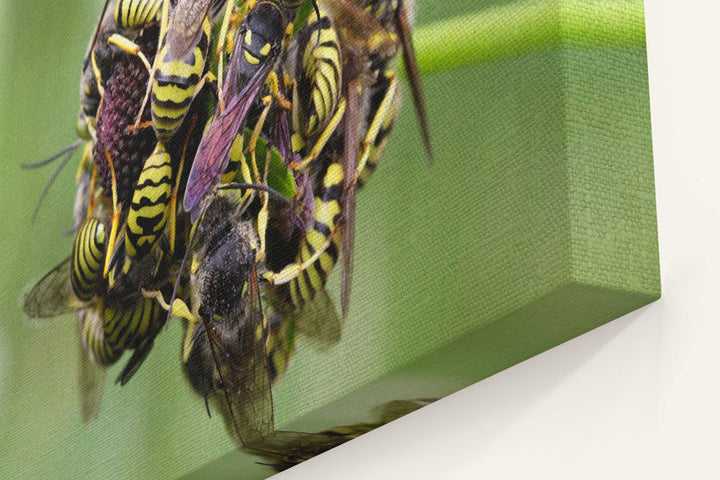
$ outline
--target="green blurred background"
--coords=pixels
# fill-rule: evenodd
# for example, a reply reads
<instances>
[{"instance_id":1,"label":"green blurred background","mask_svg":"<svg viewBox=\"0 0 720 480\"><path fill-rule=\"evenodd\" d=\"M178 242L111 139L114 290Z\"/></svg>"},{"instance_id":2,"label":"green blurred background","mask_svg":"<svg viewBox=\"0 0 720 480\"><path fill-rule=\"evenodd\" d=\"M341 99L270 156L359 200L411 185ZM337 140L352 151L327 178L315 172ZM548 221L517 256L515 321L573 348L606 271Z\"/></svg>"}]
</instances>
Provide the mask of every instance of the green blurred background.
<instances>
[{"instance_id":1,"label":"green blurred background","mask_svg":"<svg viewBox=\"0 0 720 480\"><path fill-rule=\"evenodd\" d=\"M626 146L640 138L643 155L650 151L642 1L566 2L582 8L605 5L628 16L603 25L601 16L574 15L578 22L562 35L552 29L547 7L558 2L538 1L419 0L417 8L417 49L424 79L436 156L432 170L426 164L408 92L380 169L358 197L354 297L341 344L323 355L300 344L293 366L276 392L278 425L287 424L430 351L429 345L446 343L545 292L553 272L564 268L553 259L535 262L537 247L552 249L564 233L545 226L561 223L548 192L562 191L562 179L552 167L563 147L564 66L567 60L589 66L581 72L594 87L576 94L587 97L581 110L590 117L597 113L618 131L601 156L609 159L624 158ZM2 0L0 4L0 141L4 157L0 163L1 226L0 253L0 478L172 478L187 474L233 450L219 417L207 418L203 404L183 382L179 360L181 329L175 322L157 338L153 352L133 380L122 388L111 384L123 362L110 369L100 419L87 427L81 423L77 388L78 340L72 314L36 327L24 322L18 303L23 288L68 256L73 239L61 233L72 225L75 160L59 175L33 224L29 217L53 166L40 171L21 171L19 164L44 158L73 141L80 65L103 2L80 0L74 2ZM443 395L479 379L471 374L428 379L420 373L393 382L393 392L367 395L362 402L341 403L321 418L306 417L297 427L315 428L370 419L369 408L392 398ZM472 34L456 38L435 36L438 21L476 14L453 25L469 28ZM233 464L233 473L243 478L262 478L272 472L243 456ZM653 182L646 165L636 171L639 185ZM651 233L655 224L638 226L641 236ZM337 298L338 278L334 274L329 287ZM604 75L608 68L619 68L619 75ZM647 253L649 263L656 258L656 251ZM603 33L620 25L614 36Z\"/></svg>"}]
</instances>

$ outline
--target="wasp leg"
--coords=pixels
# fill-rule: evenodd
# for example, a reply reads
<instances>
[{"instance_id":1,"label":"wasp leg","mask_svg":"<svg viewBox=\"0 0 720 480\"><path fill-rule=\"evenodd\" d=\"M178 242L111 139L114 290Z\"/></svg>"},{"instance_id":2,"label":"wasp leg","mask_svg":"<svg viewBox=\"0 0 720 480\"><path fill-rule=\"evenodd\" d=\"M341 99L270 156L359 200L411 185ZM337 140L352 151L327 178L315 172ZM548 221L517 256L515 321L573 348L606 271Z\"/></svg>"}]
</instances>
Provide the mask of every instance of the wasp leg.
<instances>
[{"instance_id":1,"label":"wasp leg","mask_svg":"<svg viewBox=\"0 0 720 480\"><path fill-rule=\"evenodd\" d=\"M290 167L296 170L303 169L316 158L321 153L323 148L334 132L342 119L345 112L346 101L343 97L339 102L336 111L307 156L300 162L291 162ZM296 135L294 139L297 140Z\"/></svg>"},{"instance_id":2,"label":"wasp leg","mask_svg":"<svg viewBox=\"0 0 720 480\"><path fill-rule=\"evenodd\" d=\"M222 92L224 77L224 56L223 51L226 45L230 54L234 48L234 33L228 37L231 21L233 25L232 31L235 31L241 20L238 16L233 13L234 2L227 1L218 38L218 43L215 54L218 58L218 65L217 69L218 77L218 92ZM225 110L225 105L223 95L219 93L218 100L220 106L221 112Z\"/></svg>"},{"instance_id":3,"label":"wasp leg","mask_svg":"<svg viewBox=\"0 0 720 480\"><path fill-rule=\"evenodd\" d=\"M244 152L250 153L251 164L255 178L262 179L262 183L266 183L266 179L270 161L270 151L268 150L264 165L265 165L265 172L261 175L257 166L256 156L256 144L266 120L272 104L276 104L281 108L288 110L292 110L292 105L279 90L279 80L275 72L270 72L266 81L271 93L262 99L265 106L250 136L248 144ZM269 206L268 201L268 193L261 190L258 194L262 203L257 219L257 227L260 246L257 255L257 261L261 261L264 257L266 244L265 235L267 229L268 211Z\"/></svg>"},{"instance_id":4,"label":"wasp leg","mask_svg":"<svg viewBox=\"0 0 720 480\"><path fill-rule=\"evenodd\" d=\"M152 89L154 75L157 68L159 54L169 27L169 0L165 0L163 3L160 24L160 29L157 48L154 62L152 67L149 66L149 63L146 58L143 61L148 69L149 74L146 92L134 125L134 129L138 129L140 124L141 119ZM144 55L138 50L139 55L142 61Z\"/></svg>"},{"instance_id":5,"label":"wasp leg","mask_svg":"<svg viewBox=\"0 0 720 480\"><path fill-rule=\"evenodd\" d=\"M172 308L166 302L161 292L156 290L150 291L142 289L142 293L145 298L152 298L166 311L175 316L188 320L189 324L183 344L182 353L182 362L186 363L191 351L197 332L202 326L202 320L195 316L185 302L181 299L175 298L172 303Z\"/></svg>"},{"instance_id":6,"label":"wasp leg","mask_svg":"<svg viewBox=\"0 0 720 480\"><path fill-rule=\"evenodd\" d=\"M110 235L108 239L108 245L103 272L103 277L107 279L112 253L114 250L119 223L120 215L120 208L118 207L117 194L117 186L114 168L114 166L108 150L106 148L105 152L106 158L109 164L111 176L113 210L113 214Z\"/></svg>"},{"instance_id":7,"label":"wasp leg","mask_svg":"<svg viewBox=\"0 0 720 480\"><path fill-rule=\"evenodd\" d=\"M175 250L176 234L177 197L182 176L187 149L188 144L197 121L197 117L193 117L184 146L177 172L175 184L172 191L169 204L168 236L170 247L170 255L172 256Z\"/></svg>"},{"instance_id":8,"label":"wasp leg","mask_svg":"<svg viewBox=\"0 0 720 480\"><path fill-rule=\"evenodd\" d=\"M127 126L127 132L128 134L132 133L137 130L148 128L152 127L152 121L146 121L140 123L136 125L135 124Z\"/></svg>"},{"instance_id":9,"label":"wasp leg","mask_svg":"<svg viewBox=\"0 0 720 480\"><path fill-rule=\"evenodd\" d=\"M81 158L76 175L76 184L80 182L80 180L83 175L90 167L90 161L92 149L92 142L88 141L85 146Z\"/></svg>"},{"instance_id":10,"label":"wasp leg","mask_svg":"<svg viewBox=\"0 0 720 480\"><path fill-rule=\"evenodd\" d=\"M289 298L293 305L298 308L314 298L317 292L323 288L337 260L341 247L342 207L341 200L344 175L343 166L339 163L332 163L328 167L323 177L322 187L315 196L314 217L313 229L306 233L295 262L288 265L279 272L268 272L263 275L264 279L275 285L281 285L289 283Z\"/></svg>"},{"instance_id":11,"label":"wasp leg","mask_svg":"<svg viewBox=\"0 0 720 480\"><path fill-rule=\"evenodd\" d=\"M387 132L392 125L394 117L398 83L395 71L387 71L385 76L389 82L388 88L371 122L367 132L361 144L361 153L356 168L354 177L350 184L351 189L354 186L360 176L364 172L369 160L373 166L369 169L373 171L379 161L379 155L370 156L376 146L376 141L381 132ZM380 141L384 140L384 134Z\"/></svg>"},{"instance_id":12,"label":"wasp leg","mask_svg":"<svg viewBox=\"0 0 720 480\"><path fill-rule=\"evenodd\" d=\"M101 72L96 60L95 54L93 51L91 54L91 62L93 73L96 83L98 92L101 98L104 96L104 88L101 81L102 77Z\"/></svg>"},{"instance_id":13,"label":"wasp leg","mask_svg":"<svg viewBox=\"0 0 720 480\"><path fill-rule=\"evenodd\" d=\"M90 197L88 201L87 218L91 218L94 214L95 206L95 198L96 200L95 191L95 186L97 182L97 164L93 163L92 171L90 179L89 189L88 190Z\"/></svg>"},{"instance_id":14,"label":"wasp leg","mask_svg":"<svg viewBox=\"0 0 720 480\"><path fill-rule=\"evenodd\" d=\"M124 51L136 56L140 59L147 68L148 72L152 72L152 67L147 58L140 49L140 47L132 41L118 34L112 34L108 40L108 43L113 44L117 46Z\"/></svg>"}]
</instances>

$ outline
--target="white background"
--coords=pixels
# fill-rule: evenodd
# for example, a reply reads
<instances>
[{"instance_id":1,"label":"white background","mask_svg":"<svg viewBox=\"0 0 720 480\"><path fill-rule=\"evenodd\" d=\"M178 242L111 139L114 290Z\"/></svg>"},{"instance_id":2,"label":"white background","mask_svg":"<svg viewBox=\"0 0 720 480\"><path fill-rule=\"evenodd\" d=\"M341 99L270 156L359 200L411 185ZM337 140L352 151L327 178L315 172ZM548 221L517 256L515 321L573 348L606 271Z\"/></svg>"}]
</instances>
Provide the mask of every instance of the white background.
<instances>
[{"instance_id":1,"label":"white background","mask_svg":"<svg viewBox=\"0 0 720 480\"><path fill-rule=\"evenodd\" d=\"M720 292L720 111L720 5L709 1L645 0L663 296L662 300L481 382L403 419L275 477L279 479L476 479L533 478L572 479L679 478L720 478L720 317L718 311Z\"/></svg>"}]
</instances>

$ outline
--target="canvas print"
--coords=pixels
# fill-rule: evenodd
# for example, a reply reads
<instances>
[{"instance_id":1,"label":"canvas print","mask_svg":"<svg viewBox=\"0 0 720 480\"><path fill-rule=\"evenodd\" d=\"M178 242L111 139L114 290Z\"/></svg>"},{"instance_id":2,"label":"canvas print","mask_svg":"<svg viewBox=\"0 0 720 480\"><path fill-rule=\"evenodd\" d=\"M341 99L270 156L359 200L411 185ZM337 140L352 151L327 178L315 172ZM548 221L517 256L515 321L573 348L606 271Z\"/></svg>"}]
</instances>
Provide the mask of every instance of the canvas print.
<instances>
[{"instance_id":1,"label":"canvas print","mask_svg":"<svg viewBox=\"0 0 720 480\"><path fill-rule=\"evenodd\" d=\"M6 311L13 313L0 331L8 355L0 356L0 402L8 475L96 478L265 478L324 452L659 297L659 280L642 1L583 2L538 0L433 3L403 0L109 0L85 5L8 2L1 18L33 18L34 31L2 34L17 49L8 62L18 74L2 74L4 103L12 89L24 100L4 110L3 137L14 157L8 197L18 201L5 230L21 232L8 243ZM28 59L32 51L40 66L62 50L57 76L42 77ZM47 41L29 40L42 30ZM23 462L34 451L38 461Z\"/></svg>"}]
</instances>

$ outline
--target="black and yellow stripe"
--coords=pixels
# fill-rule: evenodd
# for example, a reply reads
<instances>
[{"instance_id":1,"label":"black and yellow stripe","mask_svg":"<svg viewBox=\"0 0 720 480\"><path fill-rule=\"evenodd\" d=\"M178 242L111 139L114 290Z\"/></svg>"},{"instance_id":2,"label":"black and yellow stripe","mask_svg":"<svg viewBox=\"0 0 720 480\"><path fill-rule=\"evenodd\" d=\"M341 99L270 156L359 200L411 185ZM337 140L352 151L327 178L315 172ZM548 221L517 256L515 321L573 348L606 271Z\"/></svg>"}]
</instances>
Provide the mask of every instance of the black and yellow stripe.
<instances>
[{"instance_id":1,"label":"black and yellow stripe","mask_svg":"<svg viewBox=\"0 0 720 480\"><path fill-rule=\"evenodd\" d=\"M142 256L150 252L163 233L168 221L173 184L171 158L165 149L162 143L158 142L154 152L146 160L133 194L132 203L128 215L125 233L125 249L130 258Z\"/></svg>"},{"instance_id":2,"label":"black and yellow stripe","mask_svg":"<svg viewBox=\"0 0 720 480\"><path fill-rule=\"evenodd\" d=\"M94 308L79 310L78 317L84 349L91 361L99 365L109 365L115 363L121 356L124 349L105 341L105 335L102 318L99 310Z\"/></svg>"},{"instance_id":3,"label":"black and yellow stripe","mask_svg":"<svg viewBox=\"0 0 720 480\"><path fill-rule=\"evenodd\" d=\"M115 22L118 27L125 29L139 29L149 25L160 21L162 3L167 0L117 0L115 7L114 16Z\"/></svg>"},{"instance_id":4,"label":"black and yellow stripe","mask_svg":"<svg viewBox=\"0 0 720 480\"><path fill-rule=\"evenodd\" d=\"M94 218L88 218L80 225L75 238L73 246L70 278L73 291L78 298L83 301L88 301L92 299L96 292L97 285L101 275L105 259L106 247L106 241L104 225Z\"/></svg>"},{"instance_id":5,"label":"black and yellow stripe","mask_svg":"<svg viewBox=\"0 0 720 480\"><path fill-rule=\"evenodd\" d=\"M78 317L84 349L93 362L100 365L110 365L116 362L125 350L138 347L146 338L154 338L164 323L163 311L159 304L152 298L139 298L136 303L126 303L118 307L108 305L104 296L99 296L94 307L80 310Z\"/></svg>"},{"instance_id":6,"label":"black and yellow stripe","mask_svg":"<svg viewBox=\"0 0 720 480\"><path fill-rule=\"evenodd\" d=\"M312 12L305 27L301 31L302 38L298 41L305 43L299 54L301 63L303 67L303 75L297 79L299 96L302 102L302 133L306 139L320 133L327 124L334 113L340 96L342 77L342 60L338 37L337 33L329 16L321 8L319 19L316 13Z\"/></svg>"},{"instance_id":7,"label":"black and yellow stripe","mask_svg":"<svg viewBox=\"0 0 720 480\"><path fill-rule=\"evenodd\" d=\"M342 214L341 198L343 191L343 180L344 176L343 167L340 163L331 163L322 176L322 183L315 193L314 206L313 227L303 238L296 261L296 265L303 265L319 254L314 262L300 271L298 275L289 282L289 298L293 306L299 309L307 302L315 298L316 293L323 288L338 259L341 247L341 237L339 225Z\"/></svg>"},{"instance_id":8,"label":"black and yellow stripe","mask_svg":"<svg viewBox=\"0 0 720 480\"><path fill-rule=\"evenodd\" d=\"M83 62L82 73L80 84L80 97L81 113L78 125L78 133L81 138L90 139L91 132L95 127L95 119L102 95L103 85L112 73L112 68L119 57L109 48L108 41L113 37L121 36L129 46L143 29L161 21L163 3L169 0L108 0L99 21Z\"/></svg>"},{"instance_id":9,"label":"black and yellow stripe","mask_svg":"<svg viewBox=\"0 0 720 480\"><path fill-rule=\"evenodd\" d=\"M158 140L162 141L170 139L181 125L188 111L196 92L197 87L204 73L207 54L211 31L210 22L206 16L202 21L202 33L197 44L186 50L179 50L172 44L172 35L167 35L156 59L156 70L153 81L151 110L153 124Z\"/></svg>"},{"instance_id":10,"label":"black and yellow stripe","mask_svg":"<svg viewBox=\"0 0 720 480\"><path fill-rule=\"evenodd\" d=\"M125 305L117 307L108 305L101 296L98 300L97 309L101 319L104 333L103 340L104 345L93 352L98 357L100 348L109 351L122 350L136 347L145 337L150 336L154 337L164 323L165 316L161 307L158 302L151 298L140 298L138 302L129 306Z\"/></svg>"},{"instance_id":11,"label":"black and yellow stripe","mask_svg":"<svg viewBox=\"0 0 720 480\"><path fill-rule=\"evenodd\" d=\"M392 100L389 110L385 116L376 137L370 146L368 159L363 170L359 173L357 183L358 187L361 187L367 183L379 164L387 142L388 136L393 128L397 113L399 102L399 95L396 95ZM371 98L366 120L368 125L372 123L374 117L379 111L387 93L391 82L385 74L379 77Z\"/></svg>"}]
</instances>

